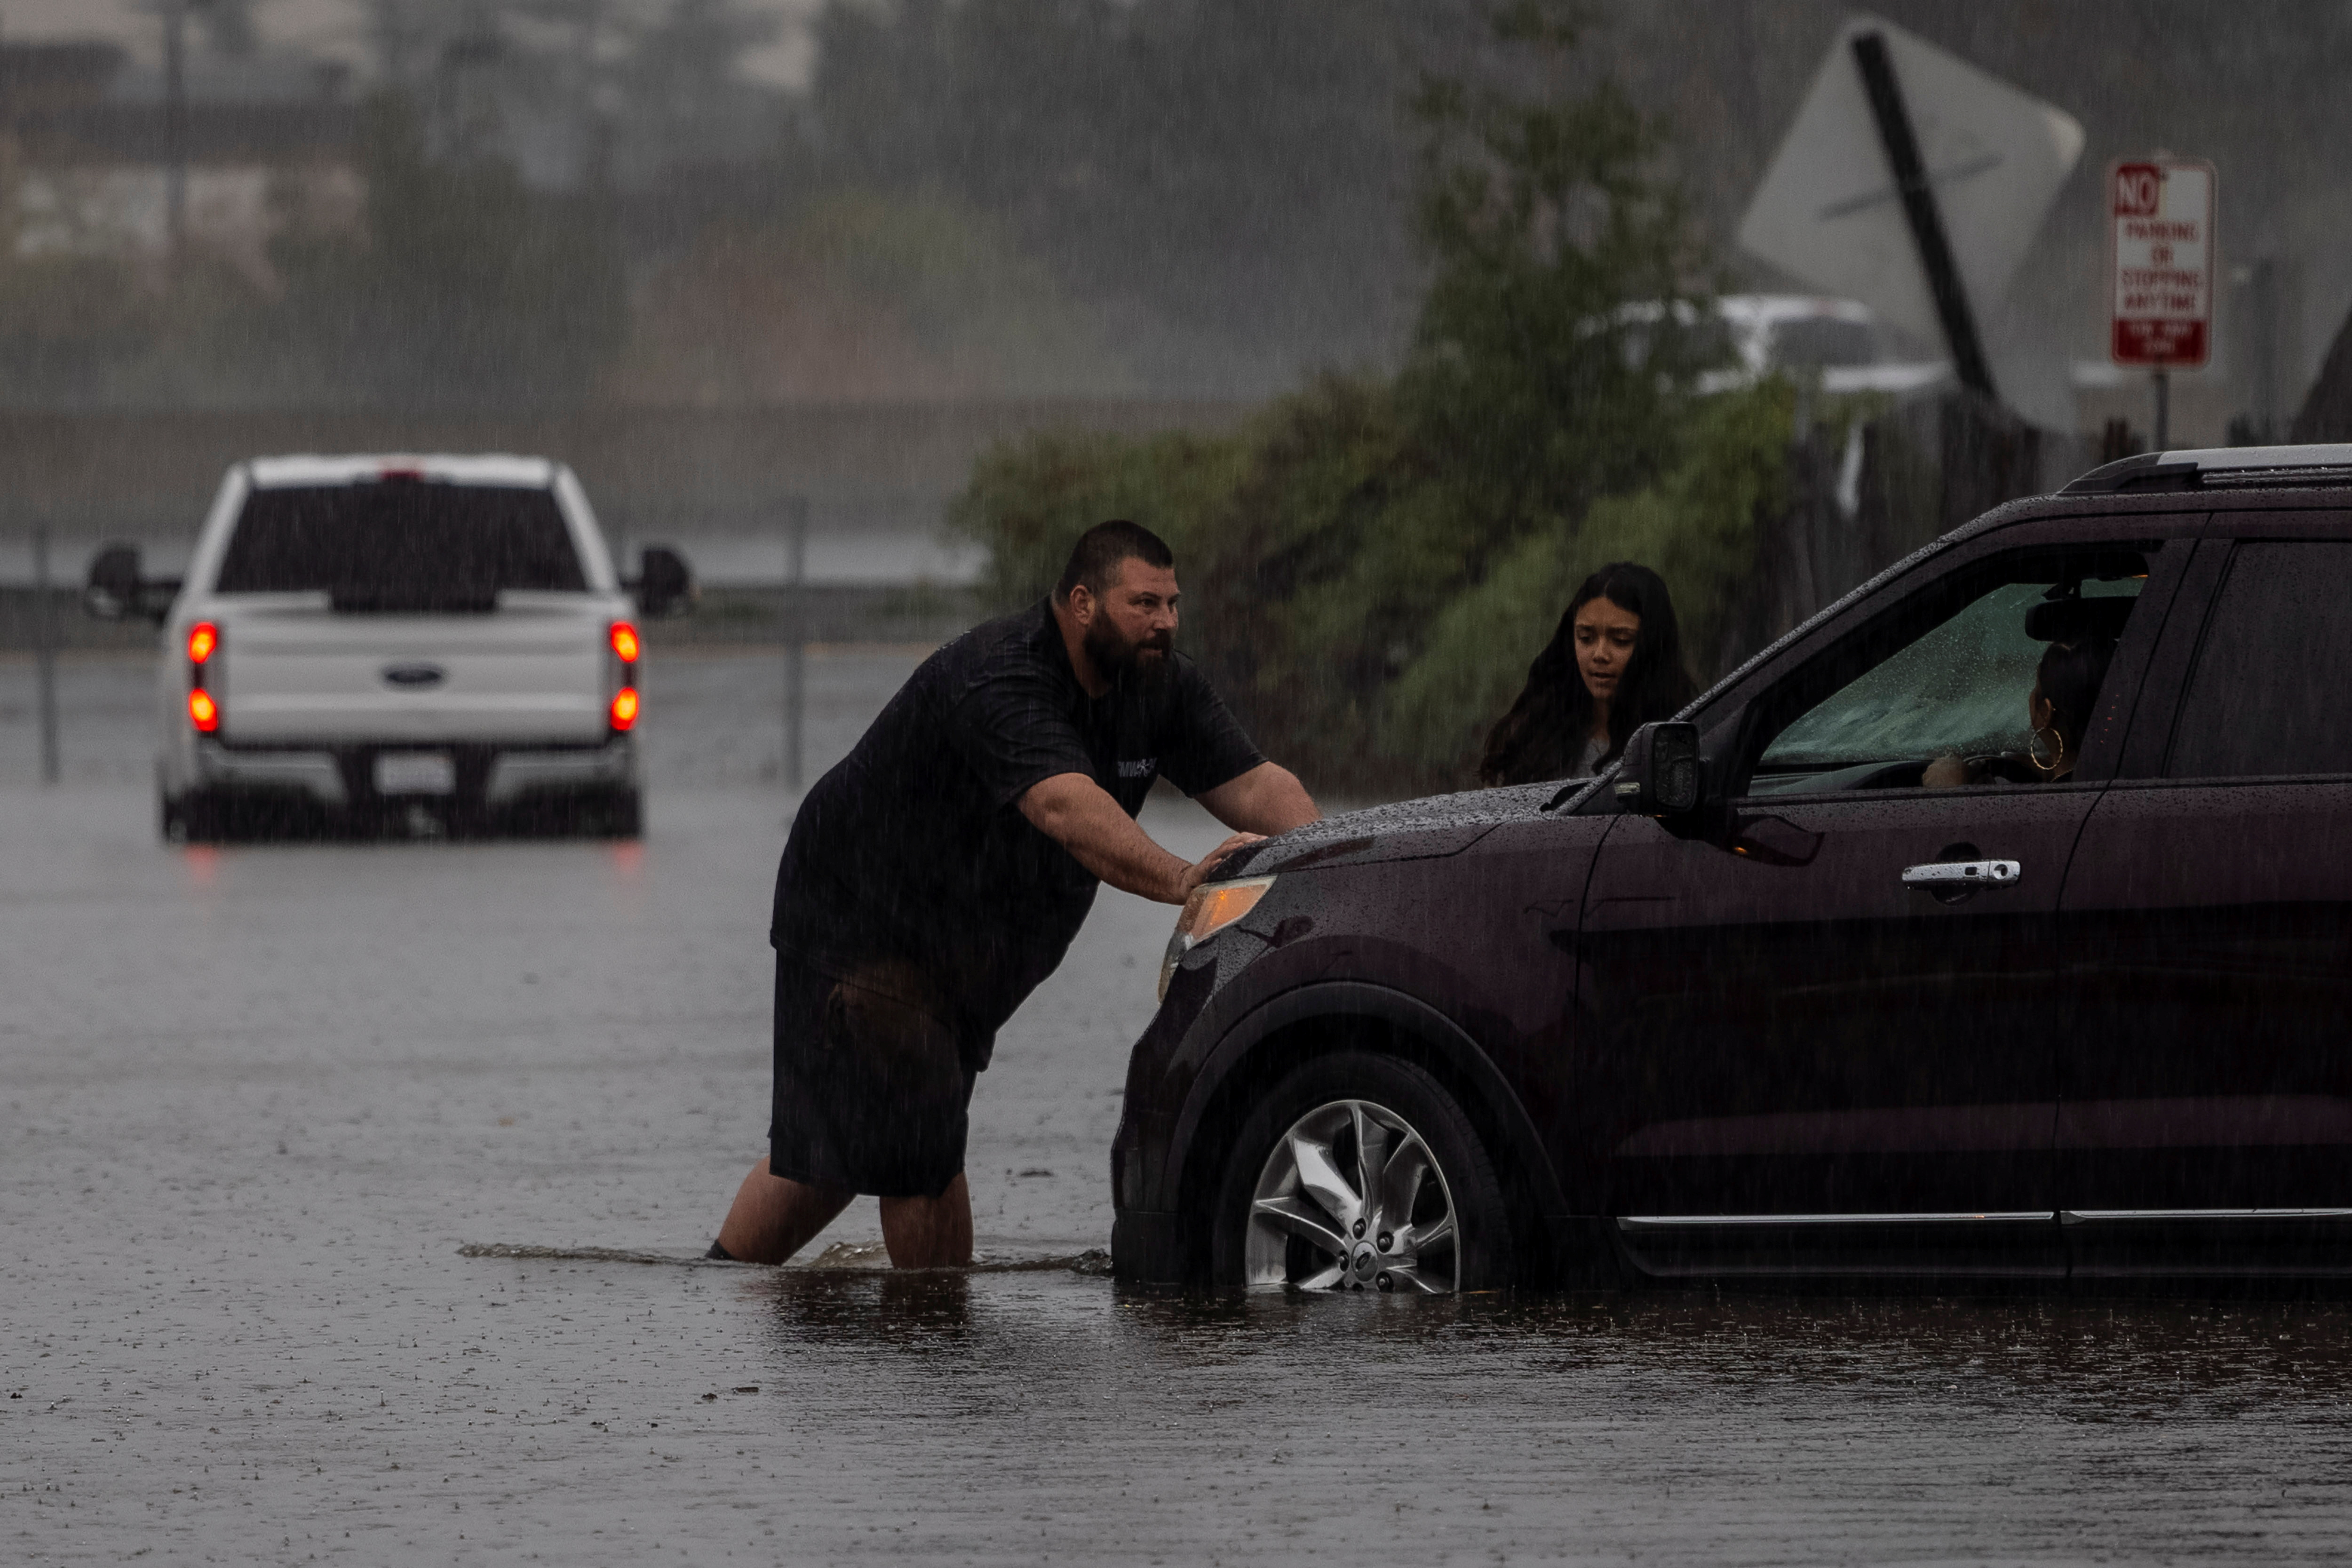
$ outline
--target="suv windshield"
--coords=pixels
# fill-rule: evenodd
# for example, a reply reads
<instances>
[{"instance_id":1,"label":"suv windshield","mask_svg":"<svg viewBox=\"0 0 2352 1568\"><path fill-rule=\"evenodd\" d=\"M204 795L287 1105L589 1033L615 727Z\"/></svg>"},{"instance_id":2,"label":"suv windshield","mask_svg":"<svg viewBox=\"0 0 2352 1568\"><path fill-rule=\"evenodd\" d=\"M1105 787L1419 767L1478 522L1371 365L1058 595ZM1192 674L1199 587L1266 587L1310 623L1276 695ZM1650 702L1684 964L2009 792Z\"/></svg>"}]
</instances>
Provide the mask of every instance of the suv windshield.
<instances>
[{"instance_id":1,"label":"suv windshield","mask_svg":"<svg viewBox=\"0 0 2352 1568\"><path fill-rule=\"evenodd\" d=\"M341 485L256 489L247 500L215 585L219 593L326 592L337 610L391 612L480 612L493 609L501 590L584 591L587 584L565 522L551 492L536 488L460 485L411 479Z\"/></svg>"}]
</instances>

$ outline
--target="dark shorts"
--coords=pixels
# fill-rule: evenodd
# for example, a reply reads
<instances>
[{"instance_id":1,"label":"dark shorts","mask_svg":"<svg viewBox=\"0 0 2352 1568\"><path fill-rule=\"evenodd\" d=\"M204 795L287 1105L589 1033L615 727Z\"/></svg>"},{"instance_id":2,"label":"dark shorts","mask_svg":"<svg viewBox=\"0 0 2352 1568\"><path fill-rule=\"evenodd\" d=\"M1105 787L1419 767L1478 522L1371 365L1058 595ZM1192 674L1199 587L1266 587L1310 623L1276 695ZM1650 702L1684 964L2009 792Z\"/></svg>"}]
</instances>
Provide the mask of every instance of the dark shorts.
<instances>
[{"instance_id":1,"label":"dark shorts","mask_svg":"<svg viewBox=\"0 0 2352 1568\"><path fill-rule=\"evenodd\" d=\"M885 1197L940 1195L964 1167L968 1106L975 1078L946 1007L919 1001L927 994L922 978L905 964L887 961L851 969L846 978L835 977L796 953L779 952L774 996L774 1079L770 1167L777 1176Z\"/></svg>"}]
</instances>

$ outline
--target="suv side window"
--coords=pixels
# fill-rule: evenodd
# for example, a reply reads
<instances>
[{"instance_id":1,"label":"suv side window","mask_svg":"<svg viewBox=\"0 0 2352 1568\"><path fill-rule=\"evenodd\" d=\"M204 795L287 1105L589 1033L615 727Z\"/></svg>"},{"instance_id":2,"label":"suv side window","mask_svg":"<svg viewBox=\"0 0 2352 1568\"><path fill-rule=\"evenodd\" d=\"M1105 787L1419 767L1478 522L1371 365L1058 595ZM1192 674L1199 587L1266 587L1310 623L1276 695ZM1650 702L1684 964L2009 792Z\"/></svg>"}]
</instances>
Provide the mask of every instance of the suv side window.
<instances>
[{"instance_id":1,"label":"suv side window","mask_svg":"<svg viewBox=\"0 0 2352 1568\"><path fill-rule=\"evenodd\" d=\"M1800 695L1760 755L1746 793L1752 795L1920 787L1929 763L1942 757L1967 762L1970 782L2032 781L2028 700L2056 625L2095 626L2111 641L2117 638L2146 579L2146 558L2136 552L2121 551L2069 558L2042 554L1999 565L1952 597L1920 606L1910 626L1866 631L1826 674L1832 689L1808 704ZM1800 681L1818 691L1823 678Z\"/></svg>"},{"instance_id":2,"label":"suv side window","mask_svg":"<svg viewBox=\"0 0 2352 1568\"><path fill-rule=\"evenodd\" d=\"M2352 773L2352 608L2347 605L2347 584L2352 584L2352 543L2327 542L2261 542L2239 544L2208 618L2172 739L2166 773L2175 778L2221 778Z\"/></svg>"}]
</instances>

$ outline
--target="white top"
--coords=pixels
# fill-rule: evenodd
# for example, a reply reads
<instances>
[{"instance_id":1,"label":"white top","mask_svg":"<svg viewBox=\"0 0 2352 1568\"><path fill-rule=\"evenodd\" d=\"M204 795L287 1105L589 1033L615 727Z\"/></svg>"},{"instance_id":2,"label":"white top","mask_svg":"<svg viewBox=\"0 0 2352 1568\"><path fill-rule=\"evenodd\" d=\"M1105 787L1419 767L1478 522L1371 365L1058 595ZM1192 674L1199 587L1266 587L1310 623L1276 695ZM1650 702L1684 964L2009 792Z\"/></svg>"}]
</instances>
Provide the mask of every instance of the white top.
<instances>
[{"instance_id":1,"label":"white top","mask_svg":"<svg viewBox=\"0 0 2352 1568\"><path fill-rule=\"evenodd\" d=\"M546 489L555 483L555 465L544 458L507 455L379 454L372 455L291 455L252 458L248 465L256 489L342 484L374 480L387 471L463 484Z\"/></svg>"}]
</instances>

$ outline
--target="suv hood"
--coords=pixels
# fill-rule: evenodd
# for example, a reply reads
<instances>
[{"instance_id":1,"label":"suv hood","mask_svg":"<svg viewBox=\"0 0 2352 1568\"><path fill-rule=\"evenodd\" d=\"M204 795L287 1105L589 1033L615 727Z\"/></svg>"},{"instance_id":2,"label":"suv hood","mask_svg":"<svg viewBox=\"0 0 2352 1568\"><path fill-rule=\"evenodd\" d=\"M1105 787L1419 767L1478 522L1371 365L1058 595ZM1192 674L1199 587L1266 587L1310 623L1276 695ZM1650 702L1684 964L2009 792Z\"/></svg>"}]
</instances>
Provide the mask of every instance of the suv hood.
<instances>
[{"instance_id":1,"label":"suv hood","mask_svg":"<svg viewBox=\"0 0 2352 1568\"><path fill-rule=\"evenodd\" d=\"M1260 875L1281 870L1446 857L1461 852L1499 825L1537 818L1546 804L1560 792L1559 783L1548 783L1437 795L1343 813L1268 840L1234 855L1226 876Z\"/></svg>"}]
</instances>

